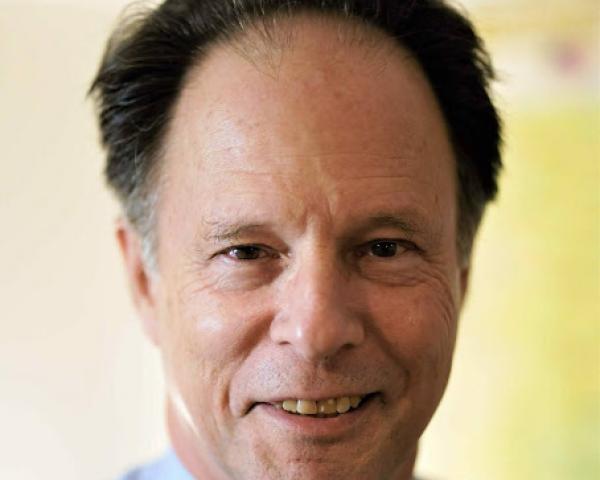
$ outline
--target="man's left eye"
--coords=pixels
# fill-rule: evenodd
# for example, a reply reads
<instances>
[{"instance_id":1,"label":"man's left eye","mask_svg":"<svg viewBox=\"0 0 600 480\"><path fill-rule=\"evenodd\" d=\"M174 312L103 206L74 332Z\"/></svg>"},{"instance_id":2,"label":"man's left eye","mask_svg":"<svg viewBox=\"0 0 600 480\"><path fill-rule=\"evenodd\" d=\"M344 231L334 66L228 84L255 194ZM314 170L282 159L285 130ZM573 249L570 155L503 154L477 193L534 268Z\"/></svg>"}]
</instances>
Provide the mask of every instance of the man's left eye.
<instances>
[{"instance_id":1,"label":"man's left eye","mask_svg":"<svg viewBox=\"0 0 600 480\"><path fill-rule=\"evenodd\" d=\"M375 240L362 246L359 251L359 256L363 256L367 255L372 257L387 258L395 257L409 249L407 245L402 242L395 240Z\"/></svg>"},{"instance_id":2,"label":"man's left eye","mask_svg":"<svg viewBox=\"0 0 600 480\"><path fill-rule=\"evenodd\" d=\"M391 257L395 256L399 248L398 242L386 241L378 241L371 244L369 250L372 255L379 257Z\"/></svg>"}]
</instances>

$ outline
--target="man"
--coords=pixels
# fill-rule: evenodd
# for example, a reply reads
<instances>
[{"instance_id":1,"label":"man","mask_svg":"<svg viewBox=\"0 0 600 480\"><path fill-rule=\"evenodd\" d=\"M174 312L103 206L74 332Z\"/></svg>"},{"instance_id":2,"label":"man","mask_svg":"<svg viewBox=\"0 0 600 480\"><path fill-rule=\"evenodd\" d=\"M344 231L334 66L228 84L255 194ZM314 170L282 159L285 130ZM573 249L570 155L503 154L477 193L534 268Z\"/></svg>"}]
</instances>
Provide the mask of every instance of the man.
<instances>
[{"instance_id":1,"label":"man","mask_svg":"<svg viewBox=\"0 0 600 480\"><path fill-rule=\"evenodd\" d=\"M467 288L472 243L486 204L494 197L499 166L499 120L486 90L493 70L468 20L440 1L170 0L121 27L113 36L92 89L97 98L103 142L108 152L107 178L122 203L124 214L117 231L135 303L147 335L161 351L167 383L167 426L174 451L156 463L131 472L127 479L410 479L412 475L420 437L442 397L450 371L457 321Z\"/></svg>"}]
</instances>

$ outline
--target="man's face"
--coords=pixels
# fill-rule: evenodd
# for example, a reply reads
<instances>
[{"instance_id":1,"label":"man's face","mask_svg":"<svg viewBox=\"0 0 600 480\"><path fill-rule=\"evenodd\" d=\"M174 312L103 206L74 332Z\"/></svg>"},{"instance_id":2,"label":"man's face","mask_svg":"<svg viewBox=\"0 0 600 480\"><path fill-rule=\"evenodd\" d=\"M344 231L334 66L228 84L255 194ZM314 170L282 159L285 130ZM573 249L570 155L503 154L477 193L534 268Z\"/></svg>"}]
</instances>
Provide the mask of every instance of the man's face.
<instances>
[{"instance_id":1,"label":"man's face","mask_svg":"<svg viewBox=\"0 0 600 480\"><path fill-rule=\"evenodd\" d=\"M162 351L169 392L169 429L174 446L188 468L203 479L265 479L404 478L412 467L417 441L437 406L447 382L463 288L456 250L455 164L444 121L426 79L416 63L397 47L374 48L340 40L336 28L323 22L297 20L292 45L246 57L220 45L190 75L177 104L167 138L158 210L158 271L139 301L150 334ZM310 411L347 410L346 397L361 404L345 413L323 416L288 413L280 405Z\"/></svg>"}]
</instances>

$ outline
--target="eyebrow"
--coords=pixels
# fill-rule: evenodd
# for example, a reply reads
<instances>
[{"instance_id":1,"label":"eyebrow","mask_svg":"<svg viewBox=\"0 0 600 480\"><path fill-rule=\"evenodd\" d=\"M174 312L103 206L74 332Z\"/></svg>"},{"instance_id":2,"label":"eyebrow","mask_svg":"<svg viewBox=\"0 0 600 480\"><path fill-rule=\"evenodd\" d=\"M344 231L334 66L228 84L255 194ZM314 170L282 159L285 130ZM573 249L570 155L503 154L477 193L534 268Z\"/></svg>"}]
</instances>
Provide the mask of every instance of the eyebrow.
<instances>
[{"instance_id":1,"label":"eyebrow","mask_svg":"<svg viewBox=\"0 0 600 480\"><path fill-rule=\"evenodd\" d=\"M408 218L411 216L404 213L383 212L379 212L369 216L354 225L349 233L342 236L347 239L364 235L372 230L386 227L395 229L400 231L411 238L422 233L423 229L419 222ZM204 222L210 226L210 230L204 236L205 240L212 243L224 243L238 240L247 235L255 233L260 230L269 229L273 226L269 223L239 222L230 223L217 220L208 220Z\"/></svg>"},{"instance_id":2,"label":"eyebrow","mask_svg":"<svg viewBox=\"0 0 600 480\"><path fill-rule=\"evenodd\" d=\"M221 243L239 239L245 235L251 233L269 226L269 224L263 223L247 223L241 222L231 223L227 223L219 221L206 221L205 223L209 224L212 230L203 236L205 240L214 243Z\"/></svg>"},{"instance_id":3,"label":"eyebrow","mask_svg":"<svg viewBox=\"0 0 600 480\"><path fill-rule=\"evenodd\" d=\"M383 213L381 214L377 214L369 217L360 229L363 230L369 230L382 227L391 227L405 232L405 233L413 235L420 232L421 230L416 222L409 219L405 216L387 213Z\"/></svg>"},{"instance_id":4,"label":"eyebrow","mask_svg":"<svg viewBox=\"0 0 600 480\"><path fill-rule=\"evenodd\" d=\"M355 223L342 237L344 242L352 243L371 234L373 231L382 228L389 228L400 232L405 236L407 240L415 240L419 238L423 241L428 241L434 236L424 218L417 212L409 211L375 213Z\"/></svg>"}]
</instances>

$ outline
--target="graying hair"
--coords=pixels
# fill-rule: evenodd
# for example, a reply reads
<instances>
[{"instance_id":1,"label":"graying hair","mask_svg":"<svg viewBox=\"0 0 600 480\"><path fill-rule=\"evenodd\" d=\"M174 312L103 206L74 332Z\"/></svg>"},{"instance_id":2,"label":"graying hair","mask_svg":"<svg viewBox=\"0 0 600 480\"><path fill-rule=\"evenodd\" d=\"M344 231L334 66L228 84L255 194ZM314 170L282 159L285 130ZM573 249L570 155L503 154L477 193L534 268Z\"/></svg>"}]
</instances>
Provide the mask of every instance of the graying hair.
<instances>
[{"instance_id":1,"label":"graying hair","mask_svg":"<svg viewBox=\"0 0 600 480\"><path fill-rule=\"evenodd\" d=\"M141 236L144 260L149 268L157 269L156 213L160 200L161 181L160 168L164 142L176 102L192 67L199 64L208 50L217 43L231 44L234 37L250 39L246 32L255 32L267 44L277 36L277 20L308 12L340 18L377 29L405 48L419 63L431 84L447 123L456 159L458 222L457 248L462 262L468 262L474 238L486 206L496 196L498 172L501 168L501 122L489 94L489 84L494 78L493 68L481 41L465 16L441 0L167 0L153 8L130 12L111 36L99 70L90 90L95 95L103 144L107 151L106 178L118 197L127 218Z\"/></svg>"}]
</instances>

